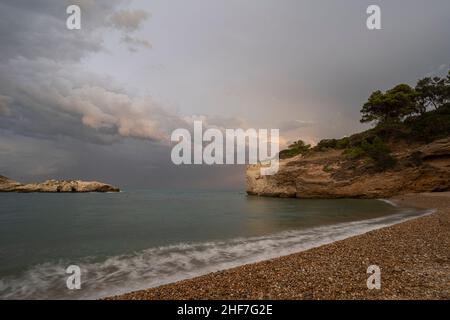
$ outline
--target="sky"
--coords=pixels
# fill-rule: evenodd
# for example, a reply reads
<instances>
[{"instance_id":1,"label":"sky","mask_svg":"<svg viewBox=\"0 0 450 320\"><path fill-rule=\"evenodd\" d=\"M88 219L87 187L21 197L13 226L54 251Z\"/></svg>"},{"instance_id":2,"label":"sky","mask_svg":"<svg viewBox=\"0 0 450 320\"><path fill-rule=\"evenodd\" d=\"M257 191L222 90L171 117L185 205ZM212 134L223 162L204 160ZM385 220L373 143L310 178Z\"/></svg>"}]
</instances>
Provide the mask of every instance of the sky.
<instances>
[{"instance_id":1,"label":"sky","mask_svg":"<svg viewBox=\"0 0 450 320\"><path fill-rule=\"evenodd\" d=\"M337 138L367 129L367 125L359 123L361 107L373 90L385 90L399 83L415 84L416 80L425 76L445 74L450 67L450 2L446 0L345 0L152 0L66 0L0 0L0 174L23 182L50 179L80 179L105 181L125 188L218 188L244 188L246 169L242 166L174 166L170 158L170 133L177 128L191 128L194 119L202 119L207 126L222 128L279 128L284 144L301 138L310 144L325 138ZM67 5L76 4L81 7L81 30L66 29ZM380 5L382 30L368 30L366 8L372 4Z\"/></svg>"}]
</instances>

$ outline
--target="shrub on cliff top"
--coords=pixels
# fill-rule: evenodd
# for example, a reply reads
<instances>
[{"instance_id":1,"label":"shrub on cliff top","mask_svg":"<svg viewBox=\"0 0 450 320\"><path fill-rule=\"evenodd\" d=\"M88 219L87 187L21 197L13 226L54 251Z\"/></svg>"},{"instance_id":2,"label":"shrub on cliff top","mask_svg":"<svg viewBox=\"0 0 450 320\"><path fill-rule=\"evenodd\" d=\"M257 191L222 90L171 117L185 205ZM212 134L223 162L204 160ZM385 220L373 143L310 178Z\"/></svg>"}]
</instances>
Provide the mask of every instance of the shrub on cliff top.
<instances>
[{"instance_id":1,"label":"shrub on cliff top","mask_svg":"<svg viewBox=\"0 0 450 320\"><path fill-rule=\"evenodd\" d=\"M391 154L391 152L387 145L383 142L381 138L376 136L371 139L363 139L359 145L354 145L348 148L344 152L344 154L348 159L353 160L361 158L366 157L370 158L374 167L378 171L383 171L392 167L396 164L396 160Z\"/></svg>"},{"instance_id":2,"label":"shrub on cliff top","mask_svg":"<svg viewBox=\"0 0 450 320\"><path fill-rule=\"evenodd\" d=\"M307 144L303 141L299 140L289 145L288 149L282 150L279 154L280 159L285 159L293 157L300 154L304 154L308 152L309 151L311 146Z\"/></svg>"},{"instance_id":3,"label":"shrub on cliff top","mask_svg":"<svg viewBox=\"0 0 450 320\"><path fill-rule=\"evenodd\" d=\"M430 141L450 136L450 103L449 103L442 106L435 110L428 112L416 117L412 117L405 120L405 125L410 129L409 139L420 140L429 142Z\"/></svg>"},{"instance_id":4,"label":"shrub on cliff top","mask_svg":"<svg viewBox=\"0 0 450 320\"><path fill-rule=\"evenodd\" d=\"M350 138L348 137L343 137L345 138L337 139L324 139L319 142L313 149L317 151L324 151L332 149L342 150L348 147L350 143Z\"/></svg>"}]
</instances>

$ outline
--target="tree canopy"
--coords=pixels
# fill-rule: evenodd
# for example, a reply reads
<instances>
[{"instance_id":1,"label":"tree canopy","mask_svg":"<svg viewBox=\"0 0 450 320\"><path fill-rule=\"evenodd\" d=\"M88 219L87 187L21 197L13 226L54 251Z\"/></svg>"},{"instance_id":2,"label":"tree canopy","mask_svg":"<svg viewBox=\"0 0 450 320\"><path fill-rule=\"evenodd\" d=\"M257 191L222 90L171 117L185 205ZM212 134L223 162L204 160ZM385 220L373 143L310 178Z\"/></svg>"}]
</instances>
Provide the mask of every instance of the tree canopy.
<instances>
[{"instance_id":1,"label":"tree canopy","mask_svg":"<svg viewBox=\"0 0 450 320\"><path fill-rule=\"evenodd\" d=\"M384 92L378 90L372 93L367 101L363 106L361 110L362 116L361 123L374 122L378 124L383 124L389 122L396 122L404 120L407 117L416 114L422 114L431 108L437 109L450 102L450 70L447 77L429 77L419 80L414 88L406 84L400 84Z\"/></svg>"},{"instance_id":2,"label":"tree canopy","mask_svg":"<svg viewBox=\"0 0 450 320\"><path fill-rule=\"evenodd\" d=\"M417 84L415 89L418 95L417 101L425 110L430 107L436 109L445 104L449 102L450 98L450 70L447 78L443 78L435 77L431 78L429 77L419 80Z\"/></svg>"}]
</instances>

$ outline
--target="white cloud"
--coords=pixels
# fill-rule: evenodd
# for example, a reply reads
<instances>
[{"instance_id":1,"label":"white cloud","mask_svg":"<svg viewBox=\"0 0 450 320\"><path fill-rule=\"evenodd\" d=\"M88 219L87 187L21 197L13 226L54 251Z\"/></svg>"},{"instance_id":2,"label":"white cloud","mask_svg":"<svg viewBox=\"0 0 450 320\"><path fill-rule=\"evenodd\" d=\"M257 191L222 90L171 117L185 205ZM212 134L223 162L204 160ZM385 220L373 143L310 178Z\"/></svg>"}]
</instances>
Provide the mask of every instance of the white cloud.
<instances>
[{"instance_id":1,"label":"white cloud","mask_svg":"<svg viewBox=\"0 0 450 320\"><path fill-rule=\"evenodd\" d=\"M185 121L179 115L168 112L149 97L133 97L122 90L109 79L96 76L74 65L62 64L44 59L32 60L20 58L0 67L0 82L13 98L15 103L21 106L20 118L27 118L37 114L45 114L44 120L61 123L78 116L80 124L97 130L106 129L107 132L127 137L147 139L158 141L168 141L171 130L184 125ZM5 96L0 96L0 110L4 113L9 110L7 106L11 99ZM48 131L50 126L43 123L41 128L51 135ZM64 134L61 132L54 132L54 134ZM21 129L16 127L16 131Z\"/></svg>"},{"instance_id":2,"label":"white cloud","mask_svg":"<svg viewBox=\"0 0 450 320\"><path fill-rule=\"evenodd\" d=\"M81 120L84 125L97 129L102 128L114 128L120 136L149 139L159 141L167 141L171 123L181 124L181 119L165 111L149 98L133 98L123 93L119 93L99 87L85 87L73 89L68 95L59 97L58 101L58 105L70 112L77 112L82 116Z\"/></svg>"}]
</instances>

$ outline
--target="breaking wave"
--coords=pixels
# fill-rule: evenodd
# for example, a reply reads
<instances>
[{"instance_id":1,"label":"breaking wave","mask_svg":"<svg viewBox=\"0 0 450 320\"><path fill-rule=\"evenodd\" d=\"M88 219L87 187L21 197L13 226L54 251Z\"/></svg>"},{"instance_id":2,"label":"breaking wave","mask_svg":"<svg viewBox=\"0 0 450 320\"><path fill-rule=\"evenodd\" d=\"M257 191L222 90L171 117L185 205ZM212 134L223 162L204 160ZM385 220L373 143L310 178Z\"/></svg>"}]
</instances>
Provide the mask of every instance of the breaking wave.
<instances>
[{"instance_id":1,"label":"breaking wave","mask_svg":"<svg viewBox=\"0 0 450 320\"><path fill-rule=\"evenodd\" d=\"M153 248L125 255L113 256L98 262L95 257L85 258L78 263L82 271L81 290L67 290L66 285L67 275L64 270L70 263L66 261L41 264L34 267L18 276L0 279L0 298L5 299L94 299L156 286L228 268L298 252L408 220L413 218L432 213L432 211L421 211L406 209L402 213L368 220L324 226L301 230L283 232L266 236L243 238L237 238L225 241L218 241L199 243L183 243Z\"/></svg>"},{"instance_id":2,"label":"breaking wave","mask_svg":"<svg viewBox=\"0 0 450 320\"><path fill-rule=\"evenodd\" d=\"M398 204L393 201L386 199L378 199L378 200L386 203L394 207L398 207Z\"/></svg>"}]
</instances>

